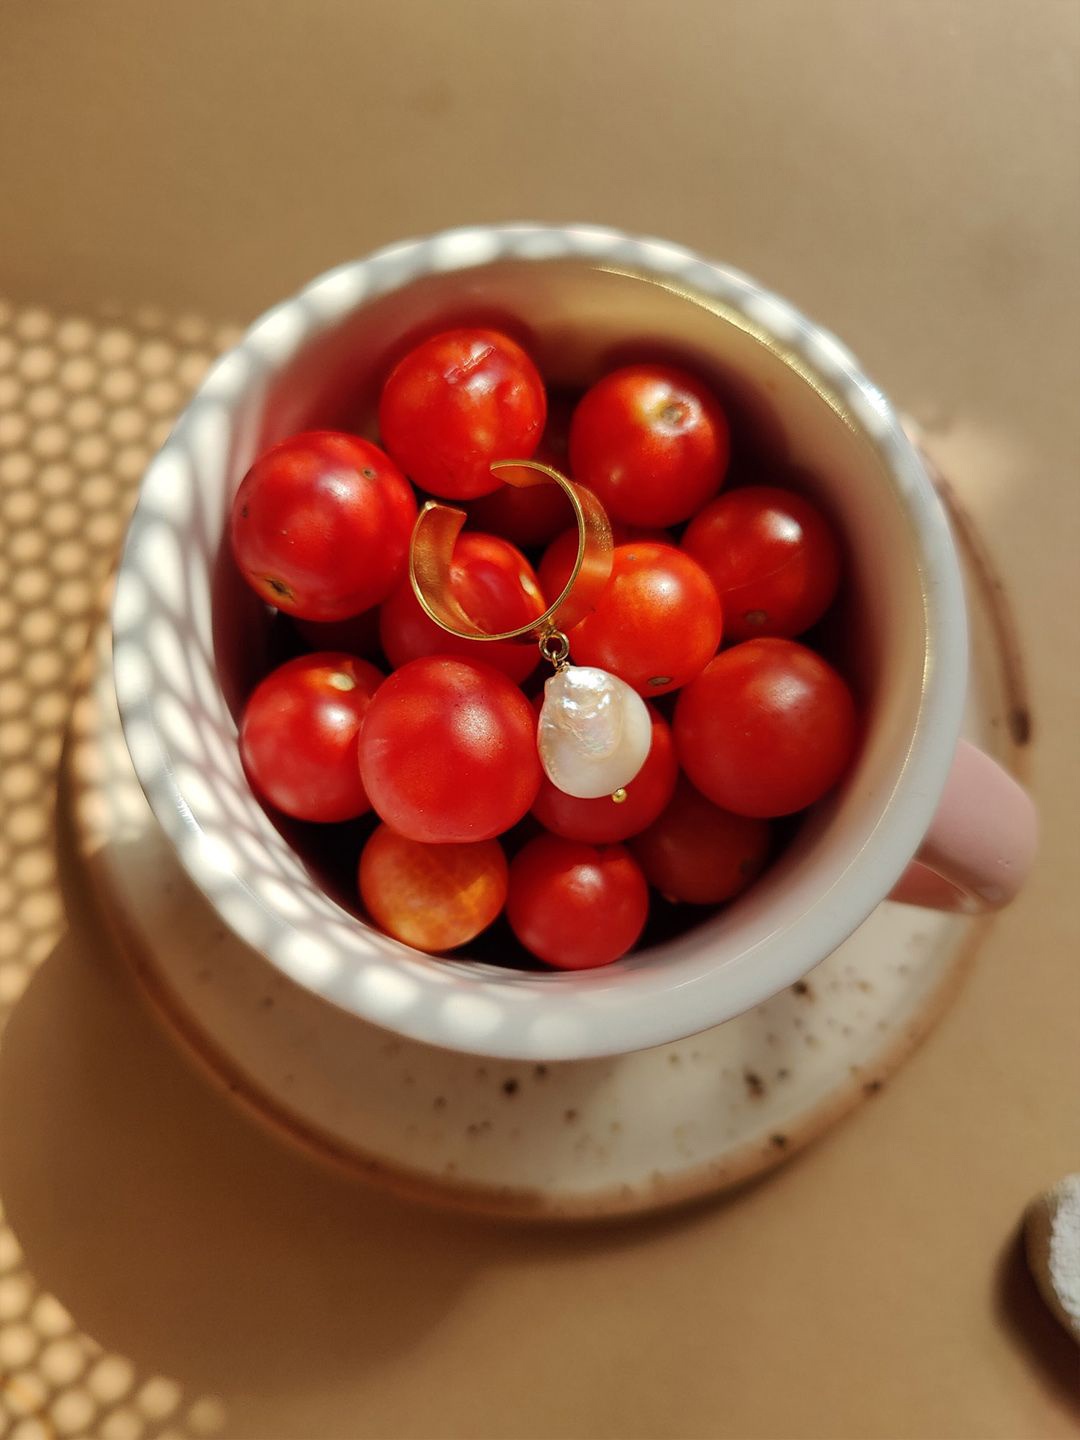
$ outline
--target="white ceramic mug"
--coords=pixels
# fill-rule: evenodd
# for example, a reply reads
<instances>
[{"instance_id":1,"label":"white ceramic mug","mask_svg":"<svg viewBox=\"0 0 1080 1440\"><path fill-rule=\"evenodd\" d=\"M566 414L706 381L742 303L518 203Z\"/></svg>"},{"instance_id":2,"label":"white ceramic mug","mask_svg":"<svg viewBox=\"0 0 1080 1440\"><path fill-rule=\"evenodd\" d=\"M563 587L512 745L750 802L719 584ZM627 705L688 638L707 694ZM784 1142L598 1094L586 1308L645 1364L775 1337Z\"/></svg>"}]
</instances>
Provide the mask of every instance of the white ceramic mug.
<instances>
[{"instance_id":1,"label":"white ceramic mug","mask_svg":"<svg viewBox=\"0 0 1080 1440\"><path fill-rule=\"evenodd\" d=\"M832 951L890 893L968 909L1003 903L1017 890L1032 860L1036 822L1030 800L998 766L958 740L967 676L966 620L958 561L938 497L888 402L837 340L745 276L670 244L597 228L512 225L459 230L391 247L328 273L265 315L214 367L146 474L123 554L113 614L117 695L132 760L155 813L191 875L236 932L295 981L367 1021L449 1049L524 1059L568 1059L622 1052L670 1041L718 1024L793 983ZM866 722L858 760L839 789L814 809L778 862L741 898L694 930L597 971L540 974L422 955L366 927L323 893L248 789L237 752L235 714L258 670L265 615L234 571L225 538L229 500L259 450L300 429L363 423L392 359L416 338L464 320L508 324L523 338L548 379L580 386L626 355L678 356L733 402L750 446L816 494L842 531L848 557L845 649Z\"/></svg>"}]
</instances>

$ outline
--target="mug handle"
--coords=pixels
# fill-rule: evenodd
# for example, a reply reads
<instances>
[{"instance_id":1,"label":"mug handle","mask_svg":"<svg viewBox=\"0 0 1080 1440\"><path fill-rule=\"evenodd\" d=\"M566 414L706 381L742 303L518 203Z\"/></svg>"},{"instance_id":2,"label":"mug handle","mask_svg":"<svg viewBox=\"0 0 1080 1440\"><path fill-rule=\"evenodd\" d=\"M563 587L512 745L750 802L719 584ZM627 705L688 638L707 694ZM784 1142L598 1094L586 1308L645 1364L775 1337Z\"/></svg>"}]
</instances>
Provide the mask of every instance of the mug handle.
<instances>
[{"instance_id":1,"label":"mug handle","mask_svg":"<svg viewBox=\"0 0 1080 1440\"><path fill-rule=\"evenodd\" d=\"M996 909L1008 903L1019 891L1031 868L1036 851L1037 821L1035 806L1029 795L1000 765L968 741L961 739L937 810L923 843L888 898L934 909L971 914Z\"/></svg>"}]
</instances>

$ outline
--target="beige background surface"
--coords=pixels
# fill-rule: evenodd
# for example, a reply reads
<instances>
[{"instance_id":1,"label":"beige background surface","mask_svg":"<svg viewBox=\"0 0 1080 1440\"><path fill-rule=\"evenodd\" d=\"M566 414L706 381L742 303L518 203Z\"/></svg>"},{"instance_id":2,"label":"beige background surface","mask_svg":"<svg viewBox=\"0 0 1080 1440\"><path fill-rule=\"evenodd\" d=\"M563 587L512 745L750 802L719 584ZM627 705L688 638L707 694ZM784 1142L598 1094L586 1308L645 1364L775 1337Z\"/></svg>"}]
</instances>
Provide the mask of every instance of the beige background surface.
<instances>
[{"instance_id":1,"label":"beige background surface","mask_svg":"<svg viewBox=\"0 0 1080 1440\"><path fill-rule=\"evenodd\" d=\"M641 3L625 0L420 4L11 0L0 8L0 352L0 820L0 1001L8 1018L0 1055L0 1431L22 1440L58 1433L124 1440L214 1432L241 1440L403 1436L1063 1436L1077 1433L1078 1357L1039 1309L1015 1250L1016 1223L1028 1195L1080 1163L1080 912L1076 891L1080 678L1068 651L1077 601L1080 279L1080 6L1074 3ZM395 237L452 223L496 218L591 219L668 235L744 266L833 327L926 431L996 553L1019 616L1034 695L1033 780L1045 813L1044 856L1028 894L998 922L955 1009L884 1094L779 1176L724 1203L645 1225L562 1234L487 1227L412 1211L298 1159L225 1109L150 1023L115 969L71 858L48 829L73 670L143 457L232 321L241 321L321 268ZM79 354L105 344L112 379L92 382Z\"/></svg>"}]
</instances>

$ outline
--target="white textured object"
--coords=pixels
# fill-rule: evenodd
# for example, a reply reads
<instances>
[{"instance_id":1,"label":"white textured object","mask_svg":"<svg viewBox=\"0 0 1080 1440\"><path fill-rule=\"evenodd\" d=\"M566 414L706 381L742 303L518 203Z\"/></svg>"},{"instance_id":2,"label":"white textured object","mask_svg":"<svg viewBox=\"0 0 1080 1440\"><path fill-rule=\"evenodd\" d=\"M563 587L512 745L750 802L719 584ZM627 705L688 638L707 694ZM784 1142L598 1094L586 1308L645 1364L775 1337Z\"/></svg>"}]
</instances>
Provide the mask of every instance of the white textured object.
<instances>
[{"instance_id":1,"label":"white textured object","mask_svg":"<svg viewBox=\"0 0 1080 1440\"><path fill-rule=\"evenodd\" d=\"M1073 1337L1080 1342L1080 1172L1067 1176L1032 1202L1027 1211L1025 1221L1026 1245L1029 1265L1046 1303Z\"/></svg>"},{"instance_id":2,"label":"white textured object","mask_svg":"<svg viewBox=\"0 0 1080 1440\"><path fill-rule=\"evenodd\" d=\"M967 670L965 606L956 550L928 474L880 391L818 327L746 277L666 244L598 228L508 225L454 232L392 246L320 279L264 316L212 369L144 477L118 572L114 614L114 678L128 749L149 802L189 874L222 920L291 983L403 1038L465 1053L536 1062L592 1058L660 1045L730 1019L781 993L842 945L894 886L928 832L950 771L962 718ZM374 396L406 337L459 323L465 299L472 312L505 316L528 334L535 361L555 386L584 390L620 348L657 335L719 380L774 455L838 521L849 554L846 613L864 724L858 758L840 787L816 807L778 859L744 895L695 926L596 970L537 974L464 957L452 963L421 954L356 921L305 868L251 792L236 746L236 714L268 663L267 615L226 557L229 500L258 450L295 431L357 422L358 396Z\"/></svg>"},{"instance_id":3,"label":"white textured object","mask_svg":"<svg viewBox=\"0 0 1080 1440\"><path fill-rule=\"evenodd\" d=\"M808 977L750 1011L691 1039L616 1057L554 1062L496 1061L394 1036L286 978L277 967L229 934L219 916L187 880L140 792L117 716L107 626L96 635L90 684L75 707L63 794L74 802L75 828L98 895L123 941L139 983L175 1034L229 1096L245 1105L280 1134L400 1192L453 1207L522 1218L593 1217L640 1213L727 1188L780 1165L862 1101L870 1101L947 1004L989 922L886 903ZM1017 760L1006 719L1023 697L1003 670L998 647L1001 595L969 571L974 604L974 664L965 731L1002 759ZM358 972L384 1015L408 1003L409 973L389 964L377 974ZM460 1005L459 962L442 961L447 1004Z\"/></svg>"},{"instance_id":4,"label":"white textured object","mask_svg":"<svg viewBox=\"0 0 1080 1440\"><path fill-rule=\"evenodd\" d=\"M561 791L576 798L600 798L628 785L640 771L651 749L652 721L644 701L628 684L610 673L595 667L566 666L548 679L538 725L538 745L541 762L548 779Z\"/></svg>"}]
</instances>

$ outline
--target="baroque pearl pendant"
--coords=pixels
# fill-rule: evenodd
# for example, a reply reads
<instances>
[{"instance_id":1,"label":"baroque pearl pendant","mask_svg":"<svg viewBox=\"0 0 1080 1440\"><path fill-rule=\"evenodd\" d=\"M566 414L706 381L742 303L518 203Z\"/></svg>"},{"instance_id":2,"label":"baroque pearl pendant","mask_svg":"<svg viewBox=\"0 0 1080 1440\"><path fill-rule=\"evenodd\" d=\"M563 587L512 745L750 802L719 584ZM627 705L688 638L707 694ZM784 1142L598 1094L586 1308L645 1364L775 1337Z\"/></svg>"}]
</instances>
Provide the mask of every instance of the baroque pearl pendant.
<instances>
[{"instance_id":1,"label":"baroque pearl pendant","mask_svg":"<svg viewBox=\"0 0 1080 1440\"><path fill-rule=\"evenodd\" d=\"M575 798L596 798L613 794L632 781L643 765L651 747L652 721L645 702L630 686L612 674L594 667L564 666L547 680L538 728L538 749L544 772L556 787Z\"/></svg>"}]
</instances>

